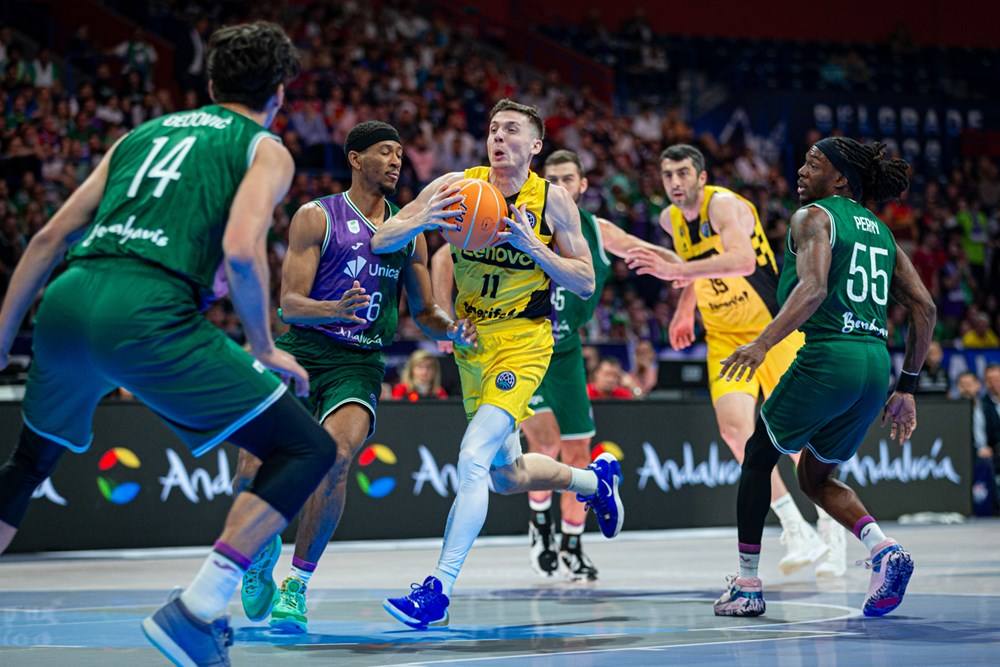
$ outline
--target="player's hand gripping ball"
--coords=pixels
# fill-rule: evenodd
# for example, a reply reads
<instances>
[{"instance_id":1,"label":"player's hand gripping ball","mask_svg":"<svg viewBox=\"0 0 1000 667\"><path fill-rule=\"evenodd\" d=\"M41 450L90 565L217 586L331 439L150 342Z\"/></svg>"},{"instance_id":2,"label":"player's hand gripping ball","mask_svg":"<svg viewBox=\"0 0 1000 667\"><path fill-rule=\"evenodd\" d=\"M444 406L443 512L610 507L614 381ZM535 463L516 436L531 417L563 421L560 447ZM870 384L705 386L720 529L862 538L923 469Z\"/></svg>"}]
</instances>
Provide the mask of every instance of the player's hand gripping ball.
<instances>
[{"instance_id":1,"label":"player's hand gripping ball","mask_svg":"<svg viewBox=\"0 0 1000 667\"><path fill-rule=\"evenodd\" d=\"M506 201L498 189L487 181L476 179L466 179L455 184L460 188L459 194L463 195L464 199L448 208L462 212L448 221L461 227L457 230L442 230L442 234L449 243L460 249L474 251L487 247L496 241L500 232L506 230L506 224L503 220L508 214Z\"/></svg>"}]
</instances>

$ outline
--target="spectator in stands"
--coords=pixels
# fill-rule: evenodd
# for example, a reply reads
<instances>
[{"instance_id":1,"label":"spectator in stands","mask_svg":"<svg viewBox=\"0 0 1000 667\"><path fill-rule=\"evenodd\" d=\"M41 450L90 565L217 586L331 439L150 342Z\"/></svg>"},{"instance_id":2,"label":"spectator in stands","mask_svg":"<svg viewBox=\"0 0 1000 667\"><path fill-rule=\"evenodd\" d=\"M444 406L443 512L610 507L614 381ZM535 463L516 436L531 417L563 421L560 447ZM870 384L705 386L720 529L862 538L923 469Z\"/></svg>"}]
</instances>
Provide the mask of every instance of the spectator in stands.
<instances>
[{"instance_id":1,"label":"spectator in stands","mask_svg":"<svg viewBox=\"0 0 1000 667\"><path fill-rule=\"evenodd\" d=\"M993 364L987 367L984 376L986 389L975 403L973 411L973 445L976 451L976 470L975 477L977 481L993 481L993 486L987 490L983 498L978 498L977 505L980 513L995 513L1000 478L995 474L1000 468L1000 365ZM986 501L987 496L992 496L992 501Z\"/></svg>"},{"instance_id":2,"label":"spectator in stands","mask_svg":"<svg viewBox=\"0 0 1000 667\"><path fill-rule=\"evenodd\" d=\"M423 399L444 399L448 396L441 384L441 373L440 364L436 356L424 350L416 350L411 354L406 363L401 374L401 381L393 387L391 396L395 400L406 400L413 402Z\"/></svg>"},{"instance_id":3,"label":"spectator in stands","mask_svg":"<svg viewBox=\"0 0 1000 667\"><path fill-rule=\"evenodd\" d=\"M963 335L961 340L964 348L969 349L996 348L1000 346L1000 338L990 327L990 319L988 315L978 311L971 313L969 327Z\"/></svg>"},{"instance_id":4,"label":"spectator in stands","mask_svg":"<svg viewBox=\"0 0 1000 667\"><path fill-rule=\"evenodd\" d=\"M965 371L959 375L956 381L956 399L961 400L978 401L980 393L982 389L982 384L976 374L970 371Z\"/></svg>"},{"instance_id":5,"label":"spectator in stands","mask_svg":"<svg viewBox=\"0 0 1000 667\"><path fill-rule=\"evenodd\" d=\"M130 39L123 41L113 48L110 53L118 57L123 63L123 75L135 71L141 75L145 86L148 91L152 88L152 70L158 59L156 49L146 39L144 31L140 28L136 28Z\"/></svg>"},{"instance_id":6,"label":"spectator in stands","mask_svg":"<svg viewBox=\"0 0 1000 667\"><path fill-rule=\"evenodd\" d=\"M633 392L623 386L622 381L623 370L619 361L611 356L601 359L597 367L591 375L591 380L587 386L588 396L592 399L629 399L634 398Z\"/></svg>"},{"instance_id":7,"label":"spectator in stands","mask_svg":"<svg viewBox=\"0 0 1000 667\"><path fill-rule=\"evenodd\" d=\"M944 395L950 391L950 380L947 370L943 365L943 352L940 342L932 341L929 347L925 363L919 374L918 381L917 393Z\"/></svg>"},{"instance_id":8,"label":"spectator in stands","mask_svg":"<svg viewBox=\"0 0 1000 667\"><path fill-rule=\"evenodd\" d=\"M634 346L633 355L632 370L623 376L622 384L633 393L635 397L639 398L647 396L655 389L658 381L658 363L654 346L649 340L641 340Z\"/></svg>"}]
</instances>

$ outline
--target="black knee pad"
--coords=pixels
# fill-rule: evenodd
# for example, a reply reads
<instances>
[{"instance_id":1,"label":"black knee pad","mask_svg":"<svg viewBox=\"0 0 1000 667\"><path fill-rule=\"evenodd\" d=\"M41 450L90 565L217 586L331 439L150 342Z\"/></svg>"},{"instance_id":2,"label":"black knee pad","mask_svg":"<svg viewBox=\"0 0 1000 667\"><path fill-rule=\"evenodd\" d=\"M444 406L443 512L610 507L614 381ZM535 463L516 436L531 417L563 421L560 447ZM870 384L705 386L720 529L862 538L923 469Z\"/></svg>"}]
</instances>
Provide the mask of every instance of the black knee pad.
<instances>
[{"instance_id":1,"label":"black knee pad","mask_svg":"<svg viewBox=\"0 0 1000 667\"><path fill-rule=\"evenodd\" d=\"M286 393L270 407L234 434L230 439L233 443L245 448L262 460L262 465L248 490L264 500L288 520L292 520L337 459L337 444L295 398Z\"/></svg>"},{"instance_id":2,"label":"black knee pad","mask_svg":"<svg viewBox=\"0 0 1000 667\"><path fill-rule=\"evenodd\" d=\"M763 471L769 474L780 459L781 453L774 446L767 433L766 427L762 419L758 417L754 432L746 444L744 455L743 470Z\"/></svg>"},{"instance_id":3,"label":"black knee pad","mask_svg":"<svg viewBox=\"0 0 1000 667\"><path fill-rule=\"evenodd\" d=\"M16 528L19 527L35 489L53 472L65 448L39 435L25 426L22 431L16 448L9 460L0 467L0 520Z\"/></svg>"}]
</instances>

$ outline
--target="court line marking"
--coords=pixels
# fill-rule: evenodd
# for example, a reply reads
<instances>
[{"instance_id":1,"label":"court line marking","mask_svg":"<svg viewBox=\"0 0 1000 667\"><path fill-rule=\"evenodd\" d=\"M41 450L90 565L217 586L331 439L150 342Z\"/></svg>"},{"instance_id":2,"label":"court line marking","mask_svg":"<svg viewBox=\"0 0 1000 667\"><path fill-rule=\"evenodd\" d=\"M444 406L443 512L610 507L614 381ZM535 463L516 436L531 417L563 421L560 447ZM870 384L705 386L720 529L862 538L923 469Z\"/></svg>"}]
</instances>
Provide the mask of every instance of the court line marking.
<instances>
[{"instance_id":1,"label":"court line marking","mask_svg":"<svg viewBox=\"0 0 1000 667\"><path fill-rule=\"evenodd\" d=\"M642 647L629 647L598 649L587 649L576 651L520 654L477 658L461 658L400 663L390 663L388 667L421 667L432 665L467 662L471 663L501 660L509 660L528 659L603 653L633 651L660 651L678 648L698 646L722 646L734 644L759 643L759 642L838 637L855 633L823 634L818 636L807 632L803 636L744 639L735 639L713 642L701 642Z\"/></svg>"}]
</instances>

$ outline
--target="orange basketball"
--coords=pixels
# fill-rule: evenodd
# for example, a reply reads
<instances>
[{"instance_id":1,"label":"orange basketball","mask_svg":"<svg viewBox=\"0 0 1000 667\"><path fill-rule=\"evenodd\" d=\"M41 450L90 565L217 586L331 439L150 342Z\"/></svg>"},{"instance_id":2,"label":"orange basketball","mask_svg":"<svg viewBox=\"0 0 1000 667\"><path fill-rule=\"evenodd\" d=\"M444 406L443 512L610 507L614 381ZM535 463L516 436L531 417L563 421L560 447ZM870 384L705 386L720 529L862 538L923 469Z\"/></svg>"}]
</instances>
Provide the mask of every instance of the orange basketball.
<instances>
[{"instance_id":1,"label":"orange basketball","mask_svg":"<svg viewBox=\"0 0 1000 667\"><path fill-rule=\"evenodd\" d=\"M461 225L461 229L456 231L445 230L441 231L448 242L460 249L474 251L482 249L494 242L501 231L505 230L506 226L502 219L508 215L507 204L501 192L487 181L476 179L465 179L455 184L461 188L459 194L464 195L464 200L450 207L450 210L462 210L462 215L447 219L451 222Z\"/></svg>"}]
</instances>

